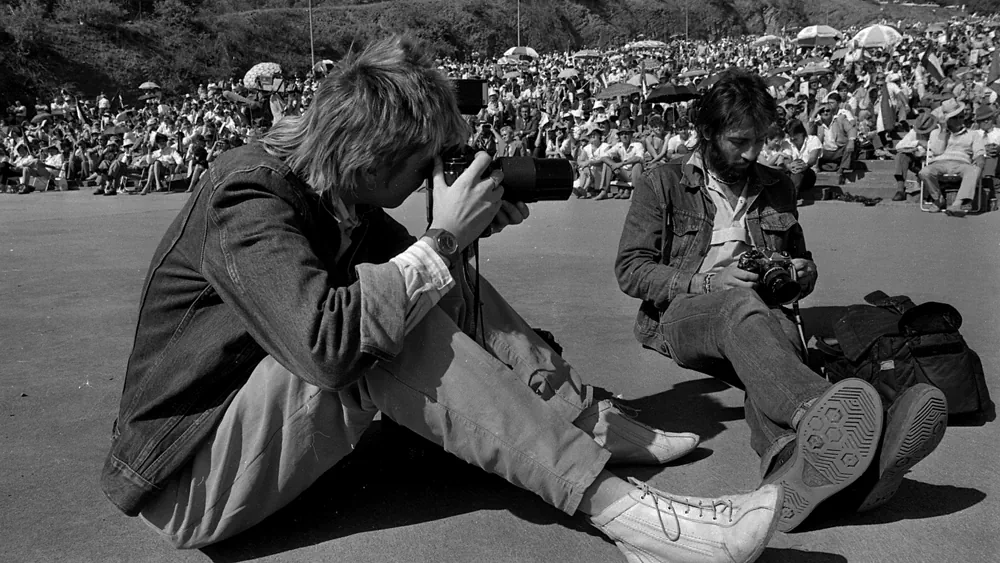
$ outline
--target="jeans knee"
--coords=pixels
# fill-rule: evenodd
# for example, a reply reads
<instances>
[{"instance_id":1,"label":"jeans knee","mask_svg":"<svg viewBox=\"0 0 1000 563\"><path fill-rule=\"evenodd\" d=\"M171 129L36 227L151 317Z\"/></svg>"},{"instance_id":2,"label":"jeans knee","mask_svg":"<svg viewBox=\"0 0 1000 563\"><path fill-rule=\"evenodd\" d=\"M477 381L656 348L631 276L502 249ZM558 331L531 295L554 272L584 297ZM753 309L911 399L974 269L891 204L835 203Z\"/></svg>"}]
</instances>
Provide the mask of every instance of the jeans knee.
<instances>
[{"instance_id":1,"label":"jeans knee","mask_svg":"<svg viewBox=\"0 0 1000 563\"><path fill-rule=\"evenodd\" d=\"M755 313L766 313L769 309L764 303L757 292L751 288L732 288L724 291L723 307L723 317L732 319Z\"/></svg>"}]
</instances>

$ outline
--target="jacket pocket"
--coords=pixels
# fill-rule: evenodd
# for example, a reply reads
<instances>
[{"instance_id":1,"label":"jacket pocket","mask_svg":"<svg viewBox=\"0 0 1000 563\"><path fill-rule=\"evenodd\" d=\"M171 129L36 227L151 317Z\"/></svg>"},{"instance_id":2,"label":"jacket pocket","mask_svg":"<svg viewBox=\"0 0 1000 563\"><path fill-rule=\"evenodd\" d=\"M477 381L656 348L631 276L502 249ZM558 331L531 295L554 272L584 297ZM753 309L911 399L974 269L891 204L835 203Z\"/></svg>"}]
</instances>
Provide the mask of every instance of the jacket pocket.
<instances>
[{"instance_id":1,"label":"jacket pocket","mask_svg":"<svg viewBox=\"0 0 1000 563\"><path fill-rule=\"evenodd\" d=\"M784 212L777 212L760 217L760 225L763 232L766 246L773 250L783 251L788 250L790 236L795 230L799 228L797 219L790 213Z\"/></svg>"},{"instance_id":2,"label":"jacket pocket","mask_svg":"<svg viewBox=\"0 0 1000 563\"><path fill-rule=\"evenodd\" d=\"M698 217L675 213L675 217L671 229L673 240L670 256L667 256L670 264L681 268L680 261L690 253L692 246L695 242L702 227L704 220Z\"/></svg>"}]
</instances>

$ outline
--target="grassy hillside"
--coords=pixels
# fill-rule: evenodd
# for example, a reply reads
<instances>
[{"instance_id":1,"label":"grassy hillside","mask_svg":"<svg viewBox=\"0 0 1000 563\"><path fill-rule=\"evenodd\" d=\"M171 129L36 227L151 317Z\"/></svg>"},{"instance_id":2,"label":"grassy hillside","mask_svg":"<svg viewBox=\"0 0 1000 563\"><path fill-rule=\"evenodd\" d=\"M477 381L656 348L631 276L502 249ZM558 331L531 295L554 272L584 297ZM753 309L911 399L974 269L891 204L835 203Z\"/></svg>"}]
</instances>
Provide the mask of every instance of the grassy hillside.
<instances>
[{"instance_id":1,"label":"grassy hillside","mask_svg":"<svg viewBox=\"0 0 1000 563\"><path fill-rule=\"evenodd\" d=\"M37 4L38 0L0 0L0 104L18 98L27 102L37 95L48 96L62 88L91 97L99 92L135 94L135 87L144 80L155 80L169 90L186 91L198 83L241 74L253 64L265 60L280 62L289 72L306 72L310 59L308 13L302 0L146 0L144 14L127 13L112 0L67 0ZM371 2L315 0L313 14L316 58L338 58L352 46L389 33L410 32L426 40L442 55L464 56L475 51L494 56L517 42L516 0L406 0ZM521 0L521 43L544 51L619 45L640 35L661 40L685 33L685 0ZM691 37L710 38L730 34L774 32L785 26L790 32L811 22L845 26L899 18L930 20L944 19L956 11L877 4L868 0L825 0L822 4L808 0L704 0L690 4L688 18Z\"/></svg>"}]
</instances>

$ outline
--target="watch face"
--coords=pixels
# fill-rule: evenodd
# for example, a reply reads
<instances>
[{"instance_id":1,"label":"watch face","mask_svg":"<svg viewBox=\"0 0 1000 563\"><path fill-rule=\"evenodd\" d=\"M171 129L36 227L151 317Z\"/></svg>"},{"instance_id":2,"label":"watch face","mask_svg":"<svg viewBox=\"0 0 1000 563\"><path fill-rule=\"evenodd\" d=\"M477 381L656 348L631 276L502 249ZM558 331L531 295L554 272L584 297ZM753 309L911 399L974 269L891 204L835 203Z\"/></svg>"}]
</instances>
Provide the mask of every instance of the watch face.
<instances>
[{"instance_id":1,"label":"watch face","mask_svg":"<svg viewBox=\"0 0 1000 563\"><path fill-rule=\"evenodd\" d=\"M438 234L436 241L437 244L442 253L449 255L457 252L457 240L454 235L446 231Z\"/></svg>"}]
</instances>

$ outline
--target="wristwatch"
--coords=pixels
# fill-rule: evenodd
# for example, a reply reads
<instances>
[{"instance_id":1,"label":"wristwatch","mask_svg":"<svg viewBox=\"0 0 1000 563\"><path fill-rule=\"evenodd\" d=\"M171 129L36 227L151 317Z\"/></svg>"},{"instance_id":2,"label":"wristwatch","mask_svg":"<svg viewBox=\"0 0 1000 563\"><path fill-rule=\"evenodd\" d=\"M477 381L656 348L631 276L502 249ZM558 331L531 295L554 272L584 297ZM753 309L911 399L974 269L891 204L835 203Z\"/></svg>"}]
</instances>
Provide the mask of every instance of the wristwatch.
<instances>
[{"instance_id":1,"label":"wristwatch","mask_svg":"<svg viewBox=\"0 0 1000 563\"><path fill-rule=\"evenodd\" d=\"M423 237L431 239L432 248L448 263L449 267L458 262L458 241L454 234L444 229L430 229L424 233Z\"/></svg>"}]
</instances>

